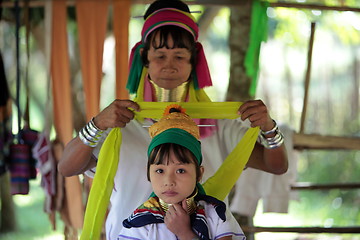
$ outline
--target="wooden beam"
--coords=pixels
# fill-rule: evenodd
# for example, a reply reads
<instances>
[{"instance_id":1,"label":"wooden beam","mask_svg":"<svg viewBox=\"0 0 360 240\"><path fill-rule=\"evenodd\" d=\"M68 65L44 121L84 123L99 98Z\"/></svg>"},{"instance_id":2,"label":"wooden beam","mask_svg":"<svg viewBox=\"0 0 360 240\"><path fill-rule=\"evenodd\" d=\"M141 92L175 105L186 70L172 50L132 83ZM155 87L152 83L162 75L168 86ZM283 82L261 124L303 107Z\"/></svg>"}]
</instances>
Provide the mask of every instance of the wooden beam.
<instances>
[{"instance_id":1,"label":"wooden beam","mask_svg":"<svg viewBox=\"0 0 360 240\"><path fill-rule=\"evenodd\" d=\"M295 8L300 9L323 10L332 11L347 11L360 12L360 8L351 7L343 6L330 6L315 4L306 4L287 2L271 2L270 5L272 7ZM226 6L232 6L239 5L241 1L237 0L201 0L187 1L183 1L189 5L203 5ZM45 0L30 0L30 7L43 7ZM13 7L14 5L13 0L3 0L0 5L3 7ZM132 0L132 4L150 4L155 0ZM67 0L67 5L69 6L74 5L74 0ZM20 6L24 6L23 2L20 1L19 4Z\"/></svg>"},{"instance_id":2,"label":"wooden beam","mask_svg":"<svg viewBox=\"0 0 360 240\"><path fill-rule=\"evenodd\" d=\"M259 232L275 232L280 233L284 232L301 233L338 233L342 234L349 233L360 233L360 228L359 226L347 227L259 227L241 226L243 231L246 232L258 233Z\"/></svg>"},{"instance_id":3,"label":"wooden beam","mask_svg":"<svg viewBox=\"0 0 360 240\"><path fill-rule=\"evenodd\" d=\"M316 184L303 182L299 182L291 185L291 190L325 190L338 189L342 189L353 190L360 189L360 183L340 183L320 184Z\"/></svg>"},{"instance_id":4,"label":"wooden beam","mask_svg":"<svg viewBox=\"0 0 360 240\"><path fill-rule=\"evenodd\" d=\"M195 0L191 1L187 0L184 0L182 1L189 5L198 5L217 6L234 6L242 4L237 0L220 0L222 1L216 0ZM155 0L133 0L133 3L136 4L150 4Z\"/></svg>"},{"instance_id":5,"label":"wooden beam","mask_svg":"<svg viewBox=\"0 0 360 240\"><path fill-rule=\"evenodd\" d=\"M40 7L44 7L45 5L45 0L30 0L29 3L29 7L35 8ZM0 7L3 7L10 8L14 7L14 0L4 0L0 3ZM66 6L73 6L75 5L75 1L73 0L63 0L66 1ZM19 1L19 7L23 7L25 6L25 2L23 1Z\"/></svg>"},{"instance_id":6,"label":"wooden beam","mask_svg":"<svg viewBox=\"0 0 360 240\"><path fill-rule=\"evenodd\" d=\"M301 134L295 133L293 136L293 143L295 149L320 149L333 150L337 149L356 150L360 150L360 137L350 137L330 136L326 136L314 134Z\"/></svg>"},{"instance_id":7,"label":"wooden beam","mask_svg":"<svg viewBox=\"0 0 360 240\"><path fill-rule=\"evenodd\" d=\"M270 3L270 7L275 7L291 8L304 9L317 10L336 11L347 11L360 12L360 8L351 7L343 6L330 6L315 4L306 4L294 3L278 2L277 2Z\"/></svg>"}]
</instances>

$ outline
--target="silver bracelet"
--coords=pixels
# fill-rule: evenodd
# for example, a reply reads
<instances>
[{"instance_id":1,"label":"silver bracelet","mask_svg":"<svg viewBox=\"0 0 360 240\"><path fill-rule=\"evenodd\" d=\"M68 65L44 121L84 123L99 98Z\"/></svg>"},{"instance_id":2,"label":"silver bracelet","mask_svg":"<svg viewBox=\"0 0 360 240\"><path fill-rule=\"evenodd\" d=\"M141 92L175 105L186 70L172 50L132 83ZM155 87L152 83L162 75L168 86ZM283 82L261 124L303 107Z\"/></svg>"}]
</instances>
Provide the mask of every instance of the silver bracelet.
<instances>
[{"instance_id":1,"label":"silver bracelet","mask_svg":"<svg viewBox=\"0 0 360 240\"><path fill-rule=\"evenodd\" d=\"M274 149L279 147L283 144L284 140L284 137L277 125L277 123L273 120L275 124L274 128L268 131L260 131L259 138L260 143L266 148L269 149ZM268 135L271 134L275 134L275 136L271 137L267 137L264 135Z\"/></svg>"},{"instance_id":2,"label":"silver bracelet","mask_svg":"<svg viewBox=\"0 0 360 240\"><path fill-rule=\"evenodd\" d=\"M88 123L87 125L85 125L84 129L87 133L89 135L94 138L100 138L103 132L95 132L94 129L90 128Z\"/></svg>"},{"instance_id":3,"label":"silver bracelet","mask_svg":"<svg viewBox=\"0 0 360 240\"><path fill-rule=\"evenodd\" d=\"M97 146L97 142L94 142L87 139L84 135L82 131L84 129L82 129L80 130L78 135L81 141L86 145L91 147L95 147Z\"/></svg>"},{"instance_id":4,"label":"silver bracelet","mask_svg":"<svg viewBox=\"0 0 360 240\"><path fill-rule=\"evenodd\" d=\"M79 132L79 134L78 134L81 141L86 145L92 147L96 147L98 144L104 131L100 129L95 125L93 119L95 118L92 118Z\"/></svg>"},{"instance_id":5,"label":"silver bracelet","mask_svg":"<svg viewBox=\"0 0 360 240\"><path fill-rule=\"evenodd\" d=\"M88 124L89 125L89 129L90 128L96 133L100 133L100 134L104 131L100 129L95 125L94 121L94 117L93 117Z\"/></svg>"},{"instance_id":6,"label":"silver bracelet","mask_svg":"<svg viewBox=\"0 0 360 240\"><path fill-rule=\"evenodd\" d=\"M277 132L275 131L278 131L278 126L276 122L274 121L276 120L273 120L274 124L274 126L271 130L267 131L262 131L261 129L261 134L266 135L272 134Z\"/></svg>"}]
</instances>

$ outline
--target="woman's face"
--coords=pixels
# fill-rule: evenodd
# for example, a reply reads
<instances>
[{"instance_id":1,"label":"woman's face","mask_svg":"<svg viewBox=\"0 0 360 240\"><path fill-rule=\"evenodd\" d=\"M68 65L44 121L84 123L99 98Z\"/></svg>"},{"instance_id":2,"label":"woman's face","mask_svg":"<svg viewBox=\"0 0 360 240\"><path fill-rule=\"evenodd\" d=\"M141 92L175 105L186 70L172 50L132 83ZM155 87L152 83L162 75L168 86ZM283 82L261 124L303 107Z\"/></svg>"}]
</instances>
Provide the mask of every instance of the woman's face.
<instances>
[{"instance_id":1,"label":"woman's face","mask_svg":"<svg viewBox=\"0 0 360 240\"><path fill-rule=\"evenodd\" d=\"M173 152L170 152L169 161L164 161L163 160L164 164L154 164L150 165L149 173L150 179L154 193L161 199L165 202L170 204L178 203L190 196L193 192L195 188L197 181L196 171L196 167L194 163L183 163L177 160ZM203 168L200 169L203 171Z\"/></svg>"},{"instance_id":2,"label":"woman's face","mask_svg":"<svg viewBox=\"0 0 360 240\"><path fill-rule=\"evenodd\" d=\"M148 52L148 59L149 63L148 68L148 73L151 79L154 83L160 87L167 89L171 89L175 88L188 80L191 73L192 68L190 60L191 58L191 53L188 49L184 48L171 48L173 45L173 41L171 36L169 35L168 39L168 43L169 49L165 47L156 49L151 45L151 46ZM158 32L154 37L157 46L159 45L160 37Z\"/></svg>"}]
</instances>

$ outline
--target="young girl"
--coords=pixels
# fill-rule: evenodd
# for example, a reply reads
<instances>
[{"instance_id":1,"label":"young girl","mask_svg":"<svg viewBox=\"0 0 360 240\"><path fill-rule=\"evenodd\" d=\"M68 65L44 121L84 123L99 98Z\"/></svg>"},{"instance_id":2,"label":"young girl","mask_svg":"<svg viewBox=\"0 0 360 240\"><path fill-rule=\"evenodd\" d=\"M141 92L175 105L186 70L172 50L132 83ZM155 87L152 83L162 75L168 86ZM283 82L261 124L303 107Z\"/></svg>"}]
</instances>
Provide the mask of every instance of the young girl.
<instances>
[{"instance_id":1,"label":"young girl","mask_svg":"<svg viewBox=\"0 0 360 240\"><path fill-rule=\"evenodd\" d=\"M151 184L153 192L150 198L132 213L130 217L123 222L123 227L117 239L150 239L159 240L164 239L168 240L175 239L245 239L243 232L223 202L206 195L200 183L204 170L202 166L201 144L199 140L199 128L189 116L182 112L180 107L170 109L160 121L152 125L149 130L152 140L148 149L147 177Z\"/></svg>"}]
</instances>

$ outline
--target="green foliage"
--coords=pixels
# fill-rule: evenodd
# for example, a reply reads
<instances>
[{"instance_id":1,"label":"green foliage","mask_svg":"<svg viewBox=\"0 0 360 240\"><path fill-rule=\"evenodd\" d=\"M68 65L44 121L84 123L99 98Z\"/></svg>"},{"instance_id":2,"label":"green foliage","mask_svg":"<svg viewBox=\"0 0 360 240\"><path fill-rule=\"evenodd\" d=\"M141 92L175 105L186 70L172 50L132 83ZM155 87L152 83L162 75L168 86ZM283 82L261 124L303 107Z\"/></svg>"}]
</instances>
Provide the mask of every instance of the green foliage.
<instances>
[{"instance_id":1,"label":"green foliage","mask_svg":"<svg viewBox=\"0 0 360 240\"><path fill-rule=\"evenodd\" d=\"M353 105L358 106L358 89L354 88L354 84L360 80L354 74L360 44L360 14L356 12L326 11L313 11L304 9L286 8L268 8L269 24L269 39L264 51L262 67L265 85L272 89L261 90L266 93L257 97L270 96L271 110L277 113L272 116L290 124L294 129L299 129L295 126L300 123L300 119L302 107L299 102L303 103L304 82L310 33L310 22L316 22L316 26L305 127L305 133L311 133L334 136L359 136L360 123L359 110L353 109ZM344 227L360 225L360 211L358 207L360 203L360 189L335 189L331 190L308 190L296 191L299 195L299 201L292 201L290 205L289 214L281 217L293 220L279 223L269 222L270 226ZM360 151L338 150L303 150L298 161L298 182L307 182L317 184L359 182L360 162ZM359 239L359 234L313 234L291 239ZM332 6L339 6L340 1L291 1L300 4L318 4ZM344 6L360 7L360 1L344 1ZM273 54L266 55L267 50Z\"/></svg>"},{"instance_id":2,"label":"green foliage","mask_svg":"<svg viewBox=\"0 0 360 240\"><path fill-rule=\"evenodd\" d=\"M274 35L275 38L285 38L289 45L294 46L302 47L307 45L310 32L310 22L317 22L317 29L324 31L331 31L334 37L338 38L341 43L349 45L356 45L360 44L360 14L353 12L327 11L313 10L306 9L284 8L278 7L280 8L269 8L268 13L270 20L270 27L273 27L271 31ZM304 23L308 24L308 29L303 28ZM335 3L328 3L328 6L335 5ZM320 4L324 4L322 0ZM339 19L336 21L333 19ZM350 4L346 6L351 6ZM335 1L327 1L331 2Z\"/></svg>"},{"instance_id":3,"label":"green foliage","mask_svg":"<svg viewBox=\"0 0 360 240\"><path fill-rule=\"evenodd\" d=\"M291 211L296 216L303 219L304 225L329 227L330 226L355 226L360 224L360 209L357 207L360 201L360 191L355 189L350 190L333 189L331 190L305 190L300 192L300 202ZM360 160L358 151L318 151L304 151L299 163L298 174L299 174L298 181L303 182L308 182L320 184L333 183L346 183L359 182Z\"/></svg>"}]
</instances>

